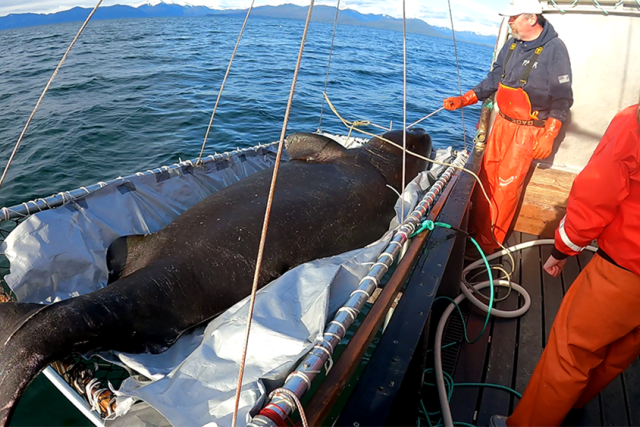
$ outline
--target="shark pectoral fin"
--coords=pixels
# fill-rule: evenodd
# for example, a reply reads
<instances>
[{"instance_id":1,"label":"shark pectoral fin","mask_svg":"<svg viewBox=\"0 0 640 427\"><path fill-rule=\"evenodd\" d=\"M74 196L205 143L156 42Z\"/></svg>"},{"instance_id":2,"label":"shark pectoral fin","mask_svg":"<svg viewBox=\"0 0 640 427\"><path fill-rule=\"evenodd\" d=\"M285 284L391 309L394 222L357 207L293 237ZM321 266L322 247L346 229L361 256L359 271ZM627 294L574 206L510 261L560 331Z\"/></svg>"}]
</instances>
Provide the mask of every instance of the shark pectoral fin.
<instances>
[{"instance_id":1,"label":"shark pectoral fin","mask_svg":"<svg viewBox=\"0 0 640 427\"><path fill-rule=\"evenodd\" d=\"M124 270L130 263L132 254L135 254L137 245L141 242L145 236L141 235L130 235L128 236L121 236L111 243L107 251L107 257L106 262L109 275L108 280L108 285L123 277ZM130 274L132 270L127 273Z\"/></svg>"}]
</instances>

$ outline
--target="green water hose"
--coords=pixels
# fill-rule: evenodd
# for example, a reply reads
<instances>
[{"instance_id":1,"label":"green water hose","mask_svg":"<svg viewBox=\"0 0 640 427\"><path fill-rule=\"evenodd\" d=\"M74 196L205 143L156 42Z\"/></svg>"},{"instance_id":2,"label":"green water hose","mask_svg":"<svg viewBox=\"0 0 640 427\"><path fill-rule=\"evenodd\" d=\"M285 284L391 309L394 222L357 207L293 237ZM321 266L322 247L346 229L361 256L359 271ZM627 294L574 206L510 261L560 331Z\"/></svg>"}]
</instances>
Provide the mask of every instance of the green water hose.
<instances>
[{"instance_id":1,"label":"green water hose","mask_svg":"<svg viewBox=\"0 0 640 427\"><path fill-rule=\"evenodd\" d=\"M533 246L535 242L529 242L515 246L486 257L477 242L470 237L472 242L480 252L481 259L471 264L463 270L463 277L473 270L482 265L487 269L489 280L474 285L475 290L480 290L490 286L490 294L488 306L476 298L466 284L461 283L462 294L453 300L442 315L437 328L434 349L436 385L441 405L441 412L445 426L466 425L462 423L454 423L452 417L449 405L449 400L455 384L450 378L448 390L442 366L442 338L444 334L444 328L451 313L457 309L461 316L458 305L463 299L467 298L476 306L487 313L481 334L472 341L468 338L466 327L463 322L466 342L473 343L478 341L486 329L491 315L498 317L511 318L521 316L529 309L531 302L529 294L520 286L505 280L494 280L491 273L490 261L515 250L519 250ZM523 296L524 300L523 306L517 310L513 311L498 310L493 307L494 301L494 291L496 285L511 288ZM433 230L438 226L456 231L461 231L448 224L430 221L425 221L416 233L426 229ZM502 386L483 384L478 386L502 388ZM553 243L553 240L548 240L541 244ZM425 412L429 421L429 415Z\"/></svg>"},{"instance_id":2,"label":"green water hose","mask_svg":"<svg viewBox=\"0 0 640 427\"><path fill-rule=\"evenodd\" d=\"M484 263L489 273L490 280L473 285L476 291L490 286L492 290L492 296L488 306L474 296L469 287L462 281L461 286L462 294L455 298L445 311L440 319L435 337L434 350L436 380L441 407L441 411L445 427L449 427L462 424L453 422L449 404L449 393L446 387L444 373L442 367L442 341L445 326L449 316L461 301L466 298L475 306L491 315L503 318L515 318L525 314L531 305L531 297L524 288L517 284L504 280L492 281L488 261L501 257L509 253L537 246L555 244L552 238L523 243L510 247L486 257L482 253L482 259L472 263L463 270L463 277ZM519 309L512 311L497 310L492 306L493 298L493 289L494 285L506 287L510 287L523 297L524 303ZM595 252L597 248L590 246L585 249ZM484 384L483 386L493 387L493 385Z\"/></svg>"}]
</instances>

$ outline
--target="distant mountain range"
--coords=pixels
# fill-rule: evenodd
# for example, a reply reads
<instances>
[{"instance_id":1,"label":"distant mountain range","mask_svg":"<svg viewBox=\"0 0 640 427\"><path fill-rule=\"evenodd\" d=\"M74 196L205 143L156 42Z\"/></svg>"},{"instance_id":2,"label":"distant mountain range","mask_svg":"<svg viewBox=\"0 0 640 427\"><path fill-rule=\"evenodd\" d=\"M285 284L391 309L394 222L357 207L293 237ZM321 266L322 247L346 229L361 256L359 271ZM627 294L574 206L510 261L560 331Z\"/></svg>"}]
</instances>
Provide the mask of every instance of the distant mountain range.
<instances>
[{"instance_id":1,"label":"distant mountain range","mask_svg":"<svg viewBox=\"0 0 640 427\"><path fill-rule=\"evenodd\" d=\"M131 6L117 5L99 8L92 19L97 20L132 18L215 16L244 17L247 10L221 10L211 9L204 6L184 6L173 4L160 3L155 5L143 5L136 8ZM11 14L0 18L0 30L24 27L80 21L85 20L91 9L87 8L76 7L69 10L50 14L36 14L32 13L18 14ZM398 31L402 31L402 20L385 15L363 14L351 9L340 10L338 24L368 27ZM307 7L286 4L279 6L263 6L254 8L251 17L296 19L303 20L307 17ZM419 19L408 19L407 24L407 32L431 36L451 39L451 29L434 27ZM496 40L495 36L480 35L472 32L456 31L456 40L493 46ZM333 23L335 19L336 8L329 6L315 6L313 12L312 21L316 22Z\"/></svg>"}]
</instances>

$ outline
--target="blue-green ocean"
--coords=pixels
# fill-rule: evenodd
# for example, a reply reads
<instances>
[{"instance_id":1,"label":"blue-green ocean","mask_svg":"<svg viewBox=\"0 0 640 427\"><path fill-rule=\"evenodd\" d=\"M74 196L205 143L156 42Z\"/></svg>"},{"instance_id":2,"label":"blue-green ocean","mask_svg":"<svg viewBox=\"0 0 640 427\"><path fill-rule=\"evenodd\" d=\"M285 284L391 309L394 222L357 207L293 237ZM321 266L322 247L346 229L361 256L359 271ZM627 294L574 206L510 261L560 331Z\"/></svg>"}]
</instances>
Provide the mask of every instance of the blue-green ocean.
<instances>
[{"instance_id":1,"label":"blue-green ocean","mask_svg":"<svg viewBox=\"0 0 640 427\"><path fill-rule=\"evenodd\" d=\"M95 21L89 24L49 90L25 137L0 192L0 206L9 207L25 201L127 175L198 156L216 99L243 20L225 17ZM280 19L250 19L224 89L205 154L279 140L305 22ZM352 26L338 26L326 93L340 114L347 120L366 120L399 130L403 120L403 33ZM4 166L36 102L56 66L81 24L73 23L0 31L0 168ZM407 40L408 82L407 123L413 122L442 106L442 98L459 93L453 41L408 33ZM308 35L287 133L318 130L333 25L312 22ZM25 394L11 425L90 425L40 376ZM481 80L490 68L493 47L457 43L463 93ZM463 147L461 112L443 111L422 123L438 147ZM321 130L344 134L349 131L325 105ZM479 116L479 105L465 109L465 121L468 140L472 139Z\"/></svg>"}]
</instances>

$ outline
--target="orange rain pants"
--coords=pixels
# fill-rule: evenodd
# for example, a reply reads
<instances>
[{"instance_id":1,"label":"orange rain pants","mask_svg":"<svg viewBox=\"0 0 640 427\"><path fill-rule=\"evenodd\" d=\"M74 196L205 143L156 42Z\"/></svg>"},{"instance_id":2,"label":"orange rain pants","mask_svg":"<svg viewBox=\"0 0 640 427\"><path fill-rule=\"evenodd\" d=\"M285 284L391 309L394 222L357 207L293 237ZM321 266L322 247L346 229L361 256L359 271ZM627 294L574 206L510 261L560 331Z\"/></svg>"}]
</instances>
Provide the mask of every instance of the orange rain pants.
<instances>
[{"instance_id":1,"label":"orange rain pants","mask_svg":"<svg viewBox=\"0 0 640 427\"><path fill-rule=\"evenodd\" d=\"M533 159L533 146L538 137L544 132L544 128L530 125L517 124L498 115L495 120L487 144L479 176L491 201L492 209L477 184L472 197L472 206L469 225L469 232L478 242L485 253L493 253L499 246L496 241L503 243L516 213L524 187L526 177ZM495 98L502 112L510 118L526 121L537 119L537 112L532 114L529 97L522 88L515 89L500 85ZM493 237L491 229L492 219L494 224Z\"/></svg>"},{"instance_id":2,"label":"orange rain pants","mask_svg":"<svg viewBox=\"0 0 640 427\"><path fill-rule=\"evenodd\" d=\"M506 421L508 426L559 426L571 408L582 408L601 391L640 355L640 276L618 267L596 254L572 285L564 298L553 324L547 345L524 393L513 414Z\"/></svg>"}]
</instances>

